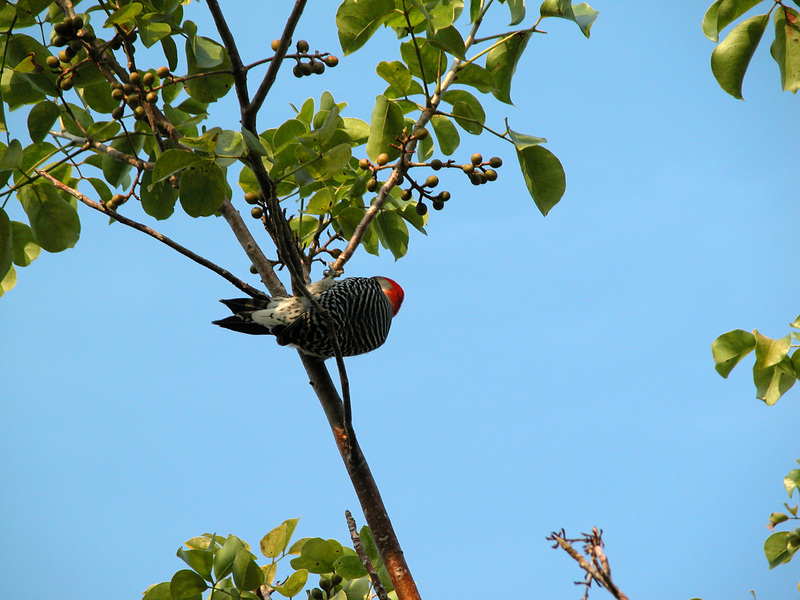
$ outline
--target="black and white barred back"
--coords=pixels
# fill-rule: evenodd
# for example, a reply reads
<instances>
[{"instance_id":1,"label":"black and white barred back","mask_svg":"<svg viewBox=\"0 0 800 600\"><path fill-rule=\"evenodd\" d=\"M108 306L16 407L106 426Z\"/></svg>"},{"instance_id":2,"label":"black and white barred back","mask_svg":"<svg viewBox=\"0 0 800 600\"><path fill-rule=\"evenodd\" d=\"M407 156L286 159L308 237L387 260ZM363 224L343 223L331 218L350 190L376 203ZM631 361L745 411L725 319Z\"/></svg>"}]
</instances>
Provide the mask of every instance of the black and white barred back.
<instances>
[{"instance_id":1,"label":"black and white barred back","mask_svg":"<svg viewBox=\"0 0 800 600\"><path fill-rule=\"evenodd\" d=\"M392 319L403 301L403 291L395 282L381 277L352 277L336 283L317 297L319 304L329 312L334 322L341 351L343 356L352 356L369 352L381 346L387 339ZM278 344L296 347L308 354L327 359L335 355L329 330L324 318L303 299L292 298L223 300L235 315L214 323L226 328L249 334L271 334L276 336Z\"/></svg>"}]
</instances>

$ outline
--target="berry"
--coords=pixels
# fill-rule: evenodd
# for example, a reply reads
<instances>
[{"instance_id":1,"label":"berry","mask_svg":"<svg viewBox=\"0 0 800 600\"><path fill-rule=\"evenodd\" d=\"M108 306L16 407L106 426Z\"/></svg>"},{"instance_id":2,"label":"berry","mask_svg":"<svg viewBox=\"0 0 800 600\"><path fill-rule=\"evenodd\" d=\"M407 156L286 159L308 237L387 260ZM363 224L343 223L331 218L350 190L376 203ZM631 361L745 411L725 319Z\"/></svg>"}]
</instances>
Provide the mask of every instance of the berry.
<instances>
[{"instance_id":1,"label":"berry","mask_svg":"<svg viewBox=\"0 0 800 600\"><path fill-rule=\"evenodd\" d=\"M135 108L139 106L140 104L140 97L136 94L132 94L127 96L126 97L126 102L131 108Z\"/></svg>"},{"instance_id":2,"label":"berry","mask_svg":"<svg viewBox=\"0 0 800 600\"><path fill-rule=\"evenodd\" d=\"M69 25L73 31L77 32L79 30L83 28L84 24L82 17L76 16L69 21Z\"/></svg>"},{"instance_id":3,"label":"berry","mask_svg":"<svg viewBox=\"0 0 800 600\"><path fill-rule=\"evenodd\" d=\"M330 579L331 579L331 581L334 586L339 585L342 581L343 580L341 576L337 574L333 574Z\"/></svg>"},{"instance_id":4,"label":"berry","mask_svg":"<svg viewBox=\"0 0 800 600\"><path fill-rule=\"evenodd\" d=\"M47 66L51 68L51 69L55 69L59 67L60 62L58 58L52 55L47 57L46 62Z\"/></svg>"},{"instance_id":5,"label":"berry","mask_svg":"<svg viewBox=\"0 0 800 600\"><path fill-rule=\"evenodd\" d=\"M438 211L443 209L444 207L444 203L437 199L435 199L432 203L434 210Z\"/></svg>"},{"instance_id":6,"label":"berry","mask_svg":"<svg viewBox=\"0 0 800 600\"><path fill-rule=\"evenodd\" d=\"M137 106L134 110L134 116L136 120L143 120L146 116L146 112L143 106Z\"/></svg>"},{"instance_id":7,"label":"berry","mask_svg":"<svg viewBox=\"0 0 800 600\"><path fill-rule=\"evenodd\" d=\"M152 72L148 72L143 75L142 80L145 86L149 87L153 85L155 82L155 76Z\"/></svg>"},{"instance_id":8,"label":"berry","mask_svg":"<svg viewBox=\"0 0 800 600\"><path fill-rule=\"evenodd\" d=\"M402 190L400 196L401 200L407 200L411 199L412 195L412 190L413 189L409 188L408 189Z\"/></svg>"},{"instance_id":9,"label":"berry","mask_svg":"<svg viewBox=\"0 0 800 600\"><path fill-rule=\"evenodd\" d=\"M471 161L473 165L477 165L481 163L482 163L483 159L482 155L479 153L474 153L471 157Z\"/></svg>"},{"instance_id":10,"label":"berry","mask_svg":"<svg viewBox=\"0 0 800 600\"><path fill-rule=\"evenodd\" d=\"M58 35L54 37L53 41L53 45L57 47L61 47L66 46L69 40L64 36Z\"/></svg>"},{"instance_id":11,"label":"berry","mask_svg":"<svg viewBox=\"0 0 800 600\"><path fill-rule=\"evenodd\" d=\"M475 172L474 172L469 175L470 181L473 185L479 185L483 183L484 181L482 174Z\"/></svg>"},{"instance_id":12,"label":"berry","mask_svg":"<svg viewBox=\"0 0 800 600\"><path fill-rule=\"evenodd\" d=\"M258 200L258 194L254 192L247 192L244 196L245 202L252 205L257 204Z\"/></svg>"},{"instance_id":13,"label":"berry","mask_svg":"<svg viewBox=\"0 0 800 600\"><path fill-rule=\"evenodd\" d=\"M135 71L130 74L129 80L131 85L138 86L140 85L142 81L142 77L141 76L138 72Z\"/></svg>"},{"instance_id":14,"label":"berry","mask_svg":"<svg viewBox=\"0 0 800 600\"><path fill-rule=\"evenodd\" d=\"M70 62L71 58L68 48L60 51L58 55L58 59L63 63L66 63Z\"/></svg>"},{"instance_id":15,"label":"berry","mask_svg":"<svg viewBox=\"0 0 800 600\"><path fill-rule=\"evenodd\" d=\"M467 165L464 165L462 168L463 172L469 175L473 173L474 171L474 166L471 164Z\"/></svg>"},{"instance_id":16,"label":"berry","mask_svg":"<svg viewBox=\"0 0 800 600\"><path fill-rule=\"evenodd\" d=\"M272 50L276 52L278 49L280 45L281 40L279 39L275 39L271 42L270 46Z\"/></svg>"},{"instance_id":17,"label":"berry","mask_svg":"<svg viewBox=\"0 0 800 600\"><path fill-rule=\"evenodd\" d=\"M304 53L308 52L309 48L309 43L305 40L299 40L296 45L297 49L300 53Z\"/></svg>"},{"instance_id":18,"label":"berry","mask_svg":"<svg viewBox=\"0 0 800 600\"><path fill-rule=\"evenodd\" d=\"M123 84L122 88L126 95L132 94L136 89L135 86L134 86L129 83L124 83L126 84Z\"/></svg>"},{"instance_id":19,"label":"berry","mask_svg":"<svg viewBox=\"0 0 800 600\"><path fill-rule=\"evenodd\" d=\"M427 210L427 205L422 202L418 202L415 208L418 215L423 216L427 213L428 209Z\"/></svg>"},{"instance_id":20,"label":"berry","mask_svg":"<svg viewBox=\"0 0 800 600\"><path fill-rule=\"evenodd\" d=\"M95 34L92 32L88 30L84 30L82 34L80 34L81 39L88 43L93 43L96 39Z\"/></svg>"},{"instance_id":21,"label":"berry","mask_svg":"<svg viewBox=\"0 0 800 600\"><path fill-rule=\"evenodd\" d=\"M57 36L67 36L72 33L71 28L68 23L62 22L54 24L53 29Z\"/></svg>"},{"instance_id":22,"label":"berry","mask_svg":"<svg viewBox=\"0 0 800 600\"><path fill-rule=\"evenodd\" d=\"M310 64L312 73L316 74L320 74L324 73L325 69L325 65L323 62L314 60Z\"/></svg>"},{"instance_id":23,"label":"berry","mask_svg":"<svg viewBox=\"0 0 800 600\"><path fill-rule=\"evenodd\" d=\"M430 161L430 167L435 171L437 171L441 169L443 165L442 161L438 159L434 159Z\"/></svg>"},{"instance_id":24,"label":"berry","mask_svg":"<svg viewBox=\"0 0 800 600\"><path fill-rule=\"evenodd\" d=\"M77 39L73 39L68 42L68 47L77 53L83 46L81 40L76 38Z\"/></svg>"},{"instance_id":25,"label":"berry","mask_svg":"<svg viewBox=\"0 0 800 600\"><path fill-rule=\"evenodd\" d=\"M369 160L365 158L363 158L359 160L358 164L359 168L363 170L367 170L370 168L370 164L371 164Z\"/></svg>"},{"instance_id":26,"label":"berry","mask_svg":"<svg viewBox=\"0 0 800 600\"><path fill-rule=\"evenodd\" d=\"M490 158L489 163L489 165L493 168L498 168L502 166L503 162L501 158L495 156L495 157Z\"/></svg>"},{"instance_id":27,"label":"berry","mask_svg":"<svg viewBox=\"0 0 800 600\"><path fill-rule=\"evenodd\" d=\"M451 197L451 196L450 192L445 190L446 191L442 191L438 196L438 198L441 202L445 202L448 201Z\"/></svg>"},{"instance_id":28,"label":"berry","mask_svg":"<svg viewBox=\"0 0 800 600\"><path fill-rule=\"evenodd\" d=\"M251 264L249 269L251 274L258 274L258 272L255 266L256 265Z\"/></svg>"},{"instance_id":29,"label":"berry","mask_svg":"<svg viewBox=\"0 0 800 600\"><path fill-rule=\"evenodd\" d=\"M330 55L323 58L323 60L327 66L332 68L337 66L339 62L339 58L333 55Z\"/></svg>"},{"instance_id":30,"label":"berry","mask_svg":"<svg viewBox=\"0 0 800 600\"><path fill-rule=\"evenodd\" d=\"M303 77L304 73L302 71L301 67L301 63L297 63L293 68L293 75L298 78L299 78Z\"/></svg>"},{"instance_id":31,"label":"berry","mask_svg":"<svg viewBox=\"0 0 800 600\"><path fill-rule=\"evenodd\" d=\"M259 206L254 206L251 210L251 216L256 219L261 219L263 215L263 209Z\"/></svg>"},{"instance_id":32,"label":"berry","mask_svg":"<svg viewBox=\"0 0 800 600\"><path fill-rule=\"evenodd\" d=\"M124 114L124 109L121 105L112 110L111 115L114 120L118 120L122 118Z\"/></svg>"},{"instance_id":33,"label":"berry","mask_svg":"<svg viewBox=\"0 0 800 600\"><path fill-rule=\"evenodd\" d=\"M389 155L386 153L382 153L377 157L376 162L379 166L383 166L387 164L389 161Z\"/></svg>"},{"instance_id":34,"label":"berry","mask_svg":"<svg viewBox=\"0 0 800 600\"><path fill-rule=\"evenodd\" d=\"M419 139L417 140L422 140L428 137L429 133L427 129L423 127L422 127L415 129L413 134L415 138Z\"/></svg>"},{"instance_id":35,"label":"berry","mask_svg":"<svg viewBox=\"0 0 800 600\"><path fill-rule=\"evenodd\" d=\"M170 71L168 67L164 66L162 66L157 69L157 74L159 78L163 79L169 76Z\"/></svg>"},{"instance_id":36,"label":"berry","mask_svg":"<svg viewBox=\"0 0 800 600\"><path fill-rule=\"evenodd\" d=\"M70 78L66 78L61 81L60 85L60 89L64 91L68 91L68 90L72 89L73 85L72 79Z\"/></svg>"},{"instance_id":37,"label":"berry","mask_svg":"<svg viewBox=\"0 0 800 600\"><path fill-rule=\"evenodd\" d=\"M498 176L496 171L492 169L489 169L485 171L484 175L487 181L494 181L496 180Z\"/></svg>"},{"instance_id":38,"label":"berry","mask_svg":"<svg viewBox=\"0 0 800 600\"><path fill-rule=\"evenodd\" d=\"M313 71L312 69L312 65L309 63L300 63L299 68L300 66L300 72L304 75L311 75Z\"/></svg>"},{"instance_id":39,"label":"berry","mask_svg":"<svg viewBox=\"0 0 800 600\"><path fill-rule=\"evenodd\" d=\"M323 590L327 592L328 591L332 588L332 584L331 580L326 577L321 577L319 583L319 587Z\"/></svg>"},{"instance_id":40,"label":"berry","mask_svg":"<svg viewBox=\"0 0 800 600\"><path fill-rule=\"evenodd\" d=\"M323 591L321 589L317 588L313 588L310 593L312 599L317 600L322 600L324 597Z\"/></svg>"},{"instance_id":41,"label":"berry","mask_svg":"<svg viewBox=\"0 0 800 600\"><path fill-rule=\"evenodd\" d=\"M371 179L367 182L366 187L369 192L373 192L377 190L379 186L379 182L375 179Z\"/></svg>"},{"instance_id":42,"label":"berry","mask_svg":"<svg viewBox=\"0 0 800 600\"><path fill-rule=\"evenodd\" d=\"M436 187L439 183L439 178L435 175L431 175L426 178L425 186L431 188Z\"/></svg>"},{"instance_id":43,"label":"berry","mask_svg":"<svg viewBox=\"0 0 800 600\"><path fill-rule=\"evenodd\" d=\"M146 98L145 98L148 103L154 103L158 101L158 93L153 91L151 91L147 93Z\"/></svg>"},{"instance_id":44,"label":"berry","mask_svg":"<svg viewBox=\"0 0 800 600\"><path fill-rule=\"evenodd\" d=\"M118 89L113 89L111 93L112 98L116 101L122 101L125 96L125 95L121 88L116 88Z\"/></svg>"}]
</instances>

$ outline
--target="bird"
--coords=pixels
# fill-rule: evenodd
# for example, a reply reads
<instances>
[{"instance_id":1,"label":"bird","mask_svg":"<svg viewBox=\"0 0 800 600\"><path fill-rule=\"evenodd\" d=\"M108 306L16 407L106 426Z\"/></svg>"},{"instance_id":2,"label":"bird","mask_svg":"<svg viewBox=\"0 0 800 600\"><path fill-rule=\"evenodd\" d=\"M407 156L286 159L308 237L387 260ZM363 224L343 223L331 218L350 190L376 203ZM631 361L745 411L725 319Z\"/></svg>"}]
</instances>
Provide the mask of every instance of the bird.
<instances>
[{"instance_id":1,"label":"bird","mask_svg":"<svg viewBox=\"0 0 800 600\"><path fill-rule=\"evenodd\" d=\"M323 308L327 309L333 321L342 356L353 356L367 353L380 347L387 339L392 319L397 314L404 299L404 291L394 280L380 276L368 277L352 277L337 281L327 277L309 286L309 290ZM275 336L279 345L294 347L309 355L324 359L335 356L332 338L324 318L305 297L245 298L221 300L231 311L233 315L212 323L230 330L253 335L270 334Z\"/></svg>"}]
</instances>

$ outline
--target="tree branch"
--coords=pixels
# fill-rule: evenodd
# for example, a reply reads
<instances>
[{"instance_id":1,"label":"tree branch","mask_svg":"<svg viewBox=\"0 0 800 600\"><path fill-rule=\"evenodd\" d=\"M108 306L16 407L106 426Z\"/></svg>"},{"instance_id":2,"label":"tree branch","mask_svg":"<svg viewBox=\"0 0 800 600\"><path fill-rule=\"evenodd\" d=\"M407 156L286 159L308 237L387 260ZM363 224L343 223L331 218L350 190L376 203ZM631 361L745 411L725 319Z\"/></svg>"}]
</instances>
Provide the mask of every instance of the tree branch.
<instances>
[{"instance_id":1,"label":"tree branch","mask_svg":"<svg viewBox=\"0 0 800 600\"><path fill-rule=\"evenodd\" d=\"M357 530L356 523L349 509L345 514L347 522L354 548L369 576L376 594L380 600L388 600L387 593L382 583L378 574L366 553Z\"/></svg>"},{"instance_id":2,"label":"tree branch","mask_svg":"<svg viewBox=\"0 0 800 600\"><path fill-rule=\"evenodd\" d=\"M147 234L175 250L181 254L221 276L242 291L252 297L263 297L263 293L237 278L225 269L191 251L155 230L147 226L122 215L104 205L92 200L78 191L61 182L45 171L41 170L34 170L37 174L51 182L57 188L69 194L88 206L111 217L120 223Z\"/></svg>"},{"instance_id":3,"label":"tree branch","mask_svg":"<svg viewBox=\"0 0 800 600\"><path fill-rule=\"evenodd\" d=\"M554 532L545 539L555 542L554 548L560 547L572 557L587 574L585 582L576 582L576 584L587 586L584 596L584 600L588 597L588 590L593 580L619 600L630 600L616 585L611 578L610 566L603 550L602 531L594 527L591 534L582 534L583 538L573 539L567 539L563 529L559 532ZM584 543L584 552L590 559L591 563L571 545L577 542Z\"/></svg>"},{"instance_id":4,"label":"tree branch","mask_svg":"<svg viewBox=\"0 0 800 600\"><path fill-rule=\"evenodd\" d=\"M420 595L406 562L384 504L365 458L354 436L348 436L343 423L343 405L323 361L317 358L299 353L310 379L310 382L326 414L338 448L342 456L352 483L360 502L366 520L377 546L383 562L400 600L420 600Z\"/></svg>"}]
</instances>

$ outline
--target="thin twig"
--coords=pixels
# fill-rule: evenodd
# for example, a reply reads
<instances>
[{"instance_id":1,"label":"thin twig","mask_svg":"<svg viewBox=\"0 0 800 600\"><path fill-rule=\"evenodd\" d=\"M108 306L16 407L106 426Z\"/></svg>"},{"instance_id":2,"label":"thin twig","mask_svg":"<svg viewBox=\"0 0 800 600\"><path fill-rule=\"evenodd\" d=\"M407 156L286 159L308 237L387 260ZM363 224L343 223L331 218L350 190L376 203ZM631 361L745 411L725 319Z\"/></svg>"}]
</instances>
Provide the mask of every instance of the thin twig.
<instances>
[{"instance_id":1,"label":"thin twig","mask_svg":"<svg viewBox=\"0 0 800 600\"><path fill-rule=\"evenodd\" d=\"M100 203L90 199L77 190L68 186L43 170L34 170L37 174L51 182L57 188L69 194L88 206L108 216L125 225L149 235L190 259L214 272L227 280L243 292L255 298L263 297L263 293L237 278L225 269L198 255L159 232L147 226L122 215Z\"/></svg>"},{"instance_id":2,"label":"thin twig","mask_svg":"<svg viewBox=\"0 0 800 600\"><path fill-rule=\"evenodd\" d=\"M51 130L49 133L53 137L65 139L71 142L84 145L88 145L102 153L107 154L115 159L128 164L139 169L149 170L153 170L155 164L151 162L142 160L135 156L124 153L116 149L101 142L83 137L74 135L67 132Z\"/></svg>"},{"instance_id":3,"label":"thin twig","mask_svg":"<svg viewBox=\"0 0 800 600\"><path fill-rule=\"evenodd\" d=\"M355 521L350 511L346 509L345 514L350 534L354 549L359 557L369 576L376 594L380 600L388 600L388 595L379 576L372 563L367 555L360 538Z\"/></svg>"},{"instance_id":4,"label":"thin twig","mask_svg":"<svg viewBox=\"0 0 800 600\"><path fill-rule=\"evenodd\" d=\"M567 539L564 530L552 533L545 539L556 542L555 547L560 547L572 557L587 574L585 582L575 582L587 587L584 598L588 598L588 589L593 581L604 588L618 600L628 600L627 596L620 590L612 580L610 566L603 550L602 531L594 527L591 534L582 534L584 538L574 539ZM584 543L584 551L591 559L591 563L571 545L578 542Z\"/></svg>"}]
</instances>

